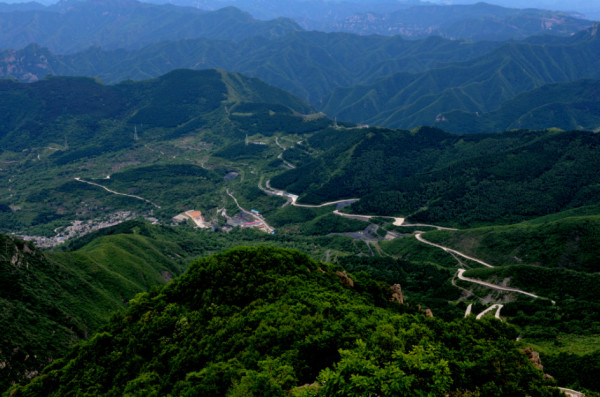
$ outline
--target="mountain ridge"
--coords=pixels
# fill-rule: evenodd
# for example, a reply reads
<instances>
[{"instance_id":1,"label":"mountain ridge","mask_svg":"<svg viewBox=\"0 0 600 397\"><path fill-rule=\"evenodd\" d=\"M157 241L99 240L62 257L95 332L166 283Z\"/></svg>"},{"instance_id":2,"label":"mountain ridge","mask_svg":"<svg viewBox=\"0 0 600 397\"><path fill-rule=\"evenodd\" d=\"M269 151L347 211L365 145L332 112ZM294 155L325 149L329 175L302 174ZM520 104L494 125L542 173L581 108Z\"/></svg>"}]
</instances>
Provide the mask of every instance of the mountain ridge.
<instances>
[{"instance_id":1,"label":"mountain ridge","mask_svg":"<svg viewBox=\"0 0 600 397\"><path fill-rule=\"evenodd\" d=\"M301 29L294 21L281 18L273 21L259 21L254 19L247 13L233 7L229 7L210 12L204 12L189 7L185 8L166 5L156 5L130 0L126 2L120 1L103 1L88 0L80 2L64 2L39 10L0 13L0 35L3 39L3 48L22 48L32 43L36 43L62 54L77 52L95 45L108 49L127 48L138 48L157 41L205 37L236 40L257 35L263 35L267 37L277 37ZM27 30L23 32L23 26L27 26Z\"/></svg>"}]
</instances>

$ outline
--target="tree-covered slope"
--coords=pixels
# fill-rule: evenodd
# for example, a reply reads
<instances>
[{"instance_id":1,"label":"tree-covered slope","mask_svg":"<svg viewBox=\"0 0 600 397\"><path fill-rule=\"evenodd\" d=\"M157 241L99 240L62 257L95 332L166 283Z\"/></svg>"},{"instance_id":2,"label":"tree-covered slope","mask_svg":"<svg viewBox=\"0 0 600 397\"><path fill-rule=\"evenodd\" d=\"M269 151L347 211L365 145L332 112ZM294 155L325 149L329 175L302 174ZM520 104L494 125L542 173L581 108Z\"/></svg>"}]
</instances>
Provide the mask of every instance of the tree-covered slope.
<instances>
[{"instance_id":1,"label":"tree-covered slope","mask_svg":"<svg viewBox=\"0 0 600 397\"><path fill-rule=\"evenodd\" d=\"M124 1L100 1L90 0L79 2L61 2L41 10L23 10L11 12L0 12L0 37L2 37L2 48L18 49L33 43L45 46L58 53L71 53L96 46L108 49L127 48L138 48L158 41L199 38L200 37L237 40L253 36L277 37L301 29L295 22L282 18L271 21L257 21L249 14L232 7L210 12L206 12L189 7L177 7L169 5L157 5L130 0Z\"/></svg>"},{"instance_id":2,"label":"tree-covered slope","mask_svg":"<svg viewBox=\"0 0 600 397\"><path fill-rule=\"evenodd\" d=\"M600 270L598 243L600 239L600 218L594 214L586 216L571 216L564 218L542 222L536 220L513 225L488 227L455 231L439 231L428 233L427 238L440 244L454 248L495 265L529 264L547 267L554 267L571 269L593 273ZM594 210L598 211L597 205Z\"/></svg>"},{"instance_id":3,"label":"tree-covered slope","mask_svg":"<svg viewBox=\"0 0 600 397\"><path fill-rule=\"evenodd\" d=\"M67 142L71 148L80 148L100 142L105 146L116 148L133 143L132 128L136 125L145 125L149 139L163 138L173 132L181 134L203 127L213 112L218 111L224 114L227 108L239 103L275 104L285 113L308 113L312 108L292 95L255 79L216 70L193 71L189 70L176 70L155 79L137 82L127 81L117 85L108 86L90 78L73 78L53 77L31 84L26 84L8 80L0 80L0 90L3 94L0 105L2 111L0 143L4 150L17 150Z\"/></svg>"},{"instance_id":4,"label":"tree-covered slope","mask_svg":"<svg viewBox=\"0 0 600 397\"><path fill-rule=\"evenodd\" d=\"M387 288L363 275L346 275L328 266L314 262L296 251L260 247L236 249L194 262L185 274L165 287L137 296L123 315L114 316L103 330L74 348L70 354L49 366L41 376L11 392L13 396L83 394L106 395L141 393L148 395L316 395L408 394L440 395L559 395L543 383L542 375L513 344L514 330L502 324L468 319L449 323L426 317L413 309L389 302Z\"/></svg>"},{"instance_id":5,"label":"tree-covered slope","mask_svg":"<svg viewBox=\"0 0 600 397\"><path fill-rule=\"evenodd\" d=\"M176 245L172 243L130 234L95 242L76 252L62 253L42 252L29 243L1 234L0 271L0 321L2 332L0 339L0 388L5 389L12 383L33 377L45 366L64 353L78 340L89 337L102 324L107 320L112 312L121 310L134 295L156 285L163 284L183 271L184 265L171 255Z\"/></svg>"},{"instance_id":6,"label":"tree-covered slope","mask_svg":"<svg viewBox=\"0 0 600 397\"><path fill-rule=\"evenodd\" d=\"M357 122L400 128L411 128L421 125L433 125L437 122L443 122L444 113L459 111L486 113L496 110L504 103L520 93L534 89L548 83L567 82L585 78L598 79L600 47L596 27L569 38L548 43L513 42L507 43L485 55L468 61L452 64L418 73L397 73L374 82L346 88L336 88L324 103L323 111L332 117ZM452 132L462 133L460 124ZM516 118L505 123L517 122Z\"/></svg>"},{"instance_id":7,"label":"tree-covered slope","mask_svg":"<svg viewBox=\"0 0 600 397\"><path fill-rule=\"evenodd\" d=\"M412 132L377 129L339 129L325 130L307 139L306 144L323 152L311 162L272 178L272 185L301 195L301 199L313 204L346 198L362 198L351 207L358 213L388 215L395 214L409 216L411 220L430 223L441 222L457 225L484 223L510 223L597 202L597 171L600 165L596 151L600 142L597 134L586 132L519 131L493 135L452 135L436 129L422 128Z\"/></svg>"},{"instance_id":8,"label":"tree-covered slope","mask_svg":"<svg viewBox=\"0 0 600 397\"><path fill-rule=\"evenodd\" d=\"M582 129L587 130L597 130L600 126L600 109L598 105L600 101L600 82L596 80L580 80L570 83L547 84L533 90L522 93L505 102L496 110L488 113L480 114L468 113L460 111L445 113L436 118L436 126L452 131L460 131L464 133L475 132L497 132L515 129L541 129L554 127L566 130Z\"/></svg>"},{"instance_id":9,"label":"tree-covered slope","mask_svg":"<svg viewBox=\"0 0 600 397\"><path fill-rule=\"evenodd\" d=\"M75 221L86 221L103 217L131 218L142 213L168 222L179 213L192 209L205 211L226 205L224 178L228 172L237 170L248 161L275 160L280 151L273 136L312 133L333 123L295 96L256 79L219 70L176 70L157 78L140 81L128 81L109 86L90 78L52 77L30 84L7 80L0 81L0 162L0 230L27 236L30 227L42 227L36 234L55 235L57 227L64 227ZM214 153L215 159L210 166L204 165Z\"/></svg>"},{"instance_id":10,"label":"tree-covered slope","mask_svg":"<svg viewBox=\"0 0 600 397\"><path fill-rule=\"evenodd\" d=\"M420 72L440 63L470 59L499 46L496 42L468 42L447 40L436 37L411 41L401 37L361 36L344 33L330 33L297 31L279 38L254 37L238 41L207 39L190 39L152 43L138 50L107 50L93 47L73 54L59 55L39 45L31 45L21 49L4 50L0 54L0 76L27 81L41 79L48 74L59 75L92 76L97 77L108 83L117 83L126 79L146 79L164 74L176 68L218 68L258 77L269 83L290 91L315 105L334 88L364 83L401 71Z\"/></svg>"}]
</instances>

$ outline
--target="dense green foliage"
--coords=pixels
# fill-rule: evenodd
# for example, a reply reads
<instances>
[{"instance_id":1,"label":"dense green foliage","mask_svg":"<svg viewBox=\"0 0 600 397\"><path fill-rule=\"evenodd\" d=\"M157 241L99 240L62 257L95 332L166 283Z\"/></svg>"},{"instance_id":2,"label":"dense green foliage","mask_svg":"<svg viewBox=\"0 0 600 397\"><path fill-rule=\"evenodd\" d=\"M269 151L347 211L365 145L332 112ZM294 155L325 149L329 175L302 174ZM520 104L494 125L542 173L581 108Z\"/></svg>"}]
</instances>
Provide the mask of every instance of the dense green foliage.
<instances>
[{"instance_id":1,"label":"dense green foliage","mask_svg":"<svg viewBox=\"0 0 600 397\"><path fill-rule=\"evenodd\" d=\"M162 284L173 276L181 273L185 265L171 257L175 244L131 235L97 241L76 252L66 254L58 253L42 253L29 243L0 235L1 250L0 255L0 326L2 333L0 340L0 389L6 389L10 384L38 371L54 359L64 354L76 340L87 337L109 318L111 312L123 309L128 299L154 285Z\"/></svg>"},{"instance_id":2,"label":"dense green foliage","mask_svg":"<svg viewBox=\"0 0 600 397\"><path fill-rule=\"evenodd\" d=\"M597 191L600 163L597 154L600 136L590 132L521 131L492 135L454 136L435 129L422 128L415 132L372 129L328 129L314 135L307 140L307 144L324 152L312 162L279 175L271 180L273 186L299 194L305 202L319 203L343 198L362 197L352 208L356 213L390 215L395 214L409 216L409 220L421 222L466 225L482 223L511 223L568 209L597 203Z\"/></svg>"},{"instance_id":3,"label":"dense green foliage","mask_svg":"<svg viewBox=\"0 0 600 397\"><path fill-rule=\"evenodd\" d=\"M80 343L68 356L55 362L30 384L12 391L13 395L63 395L76 392L81 395L108 395L138 393L149 395L283 395L290 391L295 395L423 394L481 395L490 396L526 394L534 396L557 395L556 391L546 388L541 375L513 345L514 331L505 325L469 319L448 323L423 316L408 307L388 302L385 287L360 274L354 275L354 287L348 286L327 266L317 264L297 251L260 248L240 248L194 262L185 274L164 288L138 295L130 304L125 314L114 316L106 327L88 341ZM316 380L316 385L300 388L295 387Z\"/></svg>"},{"instance_id":4,"label":"dense green foliage","mask_svg":"<svg viewBox=\"0 0 600 397\"><path fill-rule=\"evenodd\" d=\"M576 388L578 390L587 389L595 391L600 390L600 384L597 375L600 370L600 353L597 352L592 354L580 356L576 355L563 353L553 356L541 354L541 357L543 361L545 370L555 375L556 379L563 384ZM593 394L585 392L588 395L597 396L598 393Z\"/></svg>"},{"instance_id":5,"label":"dense green foliage","mask_svg":"<svg viewBox=\"0 0 600 397\"><path fill-rule=\"evenodd\" d=\"M497 132L515 129L541 129L553 127L565 130L575 130L579 129L596 130L600 127L600 111L598 107L600 88L600 82L593 80L579 80L571 83L546 84L536 89L522 93L505 102L497 109L491 112L483 114L467 113L460 111L443 113L441 117L445 119L439 126L449 131L459 131L463 133L487 131L485 132Z\"/></svg>"},{"instance_id":6,"label":"dense green foliage","mask_svg":"<svg viewBox=\"0 0 600 397\"><path fill-rule=\"evenodd\" d=\"M306 223L300 227L300 233L307 235L320 235L334 233L350 232L363 230L368 224L362 221L341 217L330 213L316 218Z\"/></svg>"},{"instance_id":7,"label":"dense green foliage","mask_svg":"<svg viewBox=\"0 0 600 397\"><path fill-rule=\"evenodd\" d=\"M431 309L435 316L449 320L460 317L464 312L464 307L449 304L450 301L456 301L459 297L460 291L450 285L449 281L454 273L454 269L443 268L423 262L419 263L416 257L413 262L385 257L368 258L348 256L339 259L338 263L349 271L353 272L364 271L371 275L374 279L383 281L389 284L400 284L405 302L415 305L421 305Z\"/></svg>"},{"instance_id":8,"label":"dense green foliage","mask_svg":"<svg viewBox=\"0 0 600 397\"><path fill-rule=\"evenodd\" d=\"M60 251L42 253L30 244L0 235L3 249L0 253L0 298L3 310L0 314L3 332L0 342L0 360L8 364L0 370L2 380L0 388L4 389L12 382L22 380L26 373L38 371L52 360L62 356L73 343L90 335L107 320L111 312L123 309L127 301L137 293L164 282L181 273L191 259L215 253L239 244L281 246L300 249L316 258L323 258L325 250L333 250L348 255L362 252L349 239L338 236L314 237L270 235L254 230L234 230L229 233L201 232L190 228L157 226L136 220L125 222L113 227L105 228L59 246Z\"/></svg>"}]
</instances>

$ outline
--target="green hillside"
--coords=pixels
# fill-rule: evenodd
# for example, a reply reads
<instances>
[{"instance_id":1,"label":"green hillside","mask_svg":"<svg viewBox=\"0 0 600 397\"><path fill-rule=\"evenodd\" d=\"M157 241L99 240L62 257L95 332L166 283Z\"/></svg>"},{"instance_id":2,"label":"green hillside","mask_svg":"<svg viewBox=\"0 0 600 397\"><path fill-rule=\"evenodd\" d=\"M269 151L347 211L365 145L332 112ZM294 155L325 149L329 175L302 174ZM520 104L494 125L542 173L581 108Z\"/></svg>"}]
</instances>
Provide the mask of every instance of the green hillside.
<instances>
[{"instance_id":1,"label":"green hillside","mask_svg":"<svg viewBox=\"0 0 600 397\"><path fill-rule=\"evenodd\" d=\"M458 250L481 259L495 265L529 264L551 268L563 268L593 273L599 272L600 268L598 240L600 240L600 217L595 216L574 216L556 220L534 223L528 222L504 226L484 227L459 231L437 231L428 233L427 238L432 241ZM596 214L599 209L595 206Z\"/></svg>"},{"instance_id":2,"label":"green hillside","mask_svg":"<svg viewBox=\"0 0 600 397\"><path fill-rule=\"evenodd\" d=\"M388 288L361 274L338 276L335 268L314 262L296 251L260 247L236 249L192 263L186 274L165 287L137 296L122 315L113 316L109 324L87 341L76 346L69 355L56 361L31 383L11 391L12 395L63 395L77 392L104 395L139 393L150 395L272 395L393 394L509 395L524 394L535 396L558 395L558 391L547 388L541 374L514 345L514 330L502 324L468 319L448 323L423 316L416 309L388 302Z\"/></svg>"},{"instance_id":3,"label":"green hillside","mask_svg":"<svg viewBox=\"0 0 600 397\"><path fill-rule=\"evenodd\" d=\"M310 112L311 108L296 97L256 80L216 70L193 71L187 70L176 70L155 79L138 82L127 81L117 85L109 86L89 78L52 77L32 84L25 84L7 80L0 80L0 89L4 94L0 105L2 109L2 134L0 138L4 150L20 151L26 148L30 150L51 143L61 144L66 139L71 149L90 146L99 139L105 149L108 145L113 149L133 145L133 127L145 125L146 132L139 131L141 137L153 139L171 137L201 128L209 121L217 121L228 106L245 102L275 104L286 112L295 111L301 113Z\"/></svg>"},{"instance_id":4,"label":"green hillside","mask_svg":"<svg viewBox=\"0 0 600 397\"><path fill-rule=\"evenodd\" d=\"M155 225L135 220L99 230L69 241L52 251L41 251L31 244L8 236L0 235L2 250L0 254L0 299L3 308L0 317L3 333L0 337L0 361L7 364L0 369L0 389L5 390L11 383L30 378L51 361L65 354L73 343L90 337L114 312L123 310L134 295L169 281L183 271L192 259L212 254L242 244L250 246L263 245L300 249L315 258L324 258L326 251L332 252L331 257L360 254L361 250L348 238L337 236L268 235L252 229L236 230L226 233L203 231L182 226L172 227Z\"/></svg>"},{"instance_id":5,"label":"green hillside","mask_svg":"<svg viewBox=\"0 0 600 397\"><path fill-rule=\"evenodd\" d=\"M1 100L0 165L0 231L27 234L32 227L38 235L55 235L57 227L63 228L73 222L104 218L144 216L167 222L178 213L192 209L204 211L233 204L225 202L225 176L255 160L256 154L249 153L253 148L261 152L258 161L268 162L275 159L279 150L272 136L312 133L332 123L297 97L255 79L217 70L176 70L157 78L138 82L128 81L115 85L106 85L89 78L53 77L31 84L0 80ZM253 165L262 169L265 164Z\"/></svg>"},{"instance_id":6,"label":"green hillside","mask_svg":"<svg viewBox=\"0 0 600 397\"><path fill-rule=\"evenodd\" d=\"M306 145L322 152L315 160L295 169L286 171L271 180L273 186L297 193L306 203L318 203L360 196L360 200L351 207L358 214L407 215L411 221L455 225L470 225L486 223L511 223L573 208L596 203L598 181L595 175L600 166L597 155L598 135L590 132L519 131L497 134L456 136L436 129L422 128L411 132L380 129L340 129L325 130L312 136L306 141Z\"/></svg>"},{"instance_id":7,"label":"green hillside","mask_svg":"<svg viewBox=\"0 0 600 397\"><path fill-rule=\"evenodd\" d=\"M576 34L573 38L538 43L520 42L506 43L486 54L474 59L431 69L420 73L396 73L372 83L334 89L322 108L328 115L351 121L400 128L412 128L422 125L433 125L437 123L444 128L443 117L444 113L460 111L472 113L485 113L493 111L520 93L534 89L548 83L567 82L585 78L598 79L598 37L596 28ZM450 131L461 133L460 129ZM460 128L461 124L452 126Z\"/></svg>"},{"instance_id":8,"label":"green hillside","mask_svg":"<svg viewBox=\"0 0 600 397\"><path fill-rule=\"evenodd\" d=\"M504 103L496 110L488 113L480 114L467 113L459 111L443 113L436 125L450 131L459 131L463 133L476 132L497 132L515 129L541 129L554 127L566 130L597 130L600 126L600 110L598 106L600 90L600 82L593 80L580 80L570 83L548 84L536 89L522 93Z\"/></svg>"},{"instance_id":9,"label":"green hillside","mask_svg":"<svg viewBox=\"0 0 600 397\"><path fill-rule=\"evenodd\" d=\"M39 251L31 244L1 234L0 273L0 298L2 309L0 316L2 335L0 339L0 360L4 364L0 370L0 389L6 389L12 382L32 377L53 360L62 355L78 340L87 338L107 320L112 312L123 310L128 300L136 294L156 285L163 284L183 271L184 265L172 255L175 245L169 242L150 239L132 235L104 239L73 253L48 253Z\"/></svg>"}]
</instances>

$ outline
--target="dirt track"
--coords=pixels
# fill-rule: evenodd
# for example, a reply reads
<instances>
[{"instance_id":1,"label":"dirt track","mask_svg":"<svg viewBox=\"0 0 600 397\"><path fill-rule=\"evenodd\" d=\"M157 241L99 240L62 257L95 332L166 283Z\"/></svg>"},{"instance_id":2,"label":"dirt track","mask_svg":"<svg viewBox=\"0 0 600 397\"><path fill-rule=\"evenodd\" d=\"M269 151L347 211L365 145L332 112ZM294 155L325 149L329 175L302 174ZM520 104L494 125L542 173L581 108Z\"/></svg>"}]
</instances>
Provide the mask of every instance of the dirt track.
<instances>
[{"instance_id":1,"label":"dirt track","mask_svg":"<svg viewBox=\"0 0 600 397\"><path fill-rule=\"evenodd\" d=\"M160 206L140 196L133 195L117 192L106 187L102 185L92 182L84 180L78 177L73 178L79 182L85 183L91 185L99 187L105 190L110 193L117 195L119 195L129 197L143 201L144 201L156 207L157 208L161 208Z\"/></svg>"}]
</instances>

